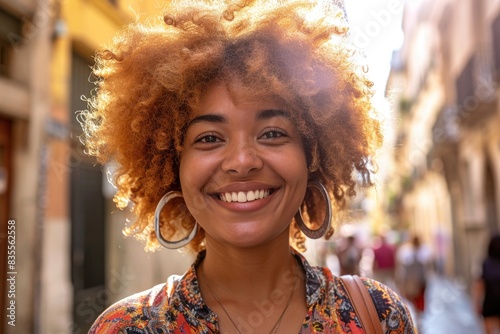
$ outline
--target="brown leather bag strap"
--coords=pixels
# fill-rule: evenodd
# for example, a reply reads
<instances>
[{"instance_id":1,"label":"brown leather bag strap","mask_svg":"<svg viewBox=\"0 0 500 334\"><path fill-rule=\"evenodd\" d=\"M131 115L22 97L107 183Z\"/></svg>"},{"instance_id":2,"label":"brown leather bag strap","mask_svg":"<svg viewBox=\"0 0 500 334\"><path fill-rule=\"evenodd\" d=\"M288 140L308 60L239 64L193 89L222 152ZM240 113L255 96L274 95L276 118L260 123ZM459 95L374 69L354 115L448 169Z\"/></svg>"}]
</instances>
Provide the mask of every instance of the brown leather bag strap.
<instances>
[{"instance_id":1,"label":"brown leather bag strap","mask_svg":"<svg viewBox=\"0 0 500 334\"><path fill-rule=\"evenodd\" d=\"M360 278L356 275L345 275L340 277L341 280L346 290L357 315L358 315L360 321L363 328L367 334L383 334L378 314L372 299L367 289Z\"/></svg>"}]
</instances>

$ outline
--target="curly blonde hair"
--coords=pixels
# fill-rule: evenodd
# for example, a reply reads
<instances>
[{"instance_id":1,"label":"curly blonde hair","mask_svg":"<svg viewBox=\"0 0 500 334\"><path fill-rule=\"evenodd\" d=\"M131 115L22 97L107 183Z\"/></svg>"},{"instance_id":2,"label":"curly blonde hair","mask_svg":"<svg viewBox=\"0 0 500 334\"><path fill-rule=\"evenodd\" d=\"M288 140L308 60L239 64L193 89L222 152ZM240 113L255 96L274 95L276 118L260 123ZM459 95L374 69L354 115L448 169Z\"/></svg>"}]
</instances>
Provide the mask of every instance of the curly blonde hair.
<instances>
[{"instance_id":1,"label":"curly blonde hair","mask_svg":"<svg viewBox=\"0 0 500 334\"><path fill-rule=\"evenodd\" d=\"M371 185L370 158L382 142L382 134L372 106L372 85L358 60L357 53L350 43L348 26L343 9L329 1L295 0L249 0L235 4L207 1L181 1L169 4L165 16L146 23L133 23L119 33L108 47L97 53L94 68L98 89L89 101L89 109L81 114L87 152L103 163L113 160L120 166L114 178L118 191L114 199L119 208L125 208L131 201L138 220L124 231L146 241L146 250L159 246L152 226L155 208L162 195L171 190L180 190L179 169L184 134L191 115L209 85L215 81L237 79L252 94L266 94L280 99L288 108L304 143L310 178L322 182L328 190L338 213L345 207L347 197L355 196L356 184ZM161 223L163 236L168 239L193 228L194 220L181 200L167 209ZM325 202L319 194L308 191L301 208L304 217L314 227L325 211ZM300 250L304 250L305 237L293 223L290 240ZM196 252L204 248L204 231L200 230L196 237L188 246Z\"/></svg>"}]
</instances>

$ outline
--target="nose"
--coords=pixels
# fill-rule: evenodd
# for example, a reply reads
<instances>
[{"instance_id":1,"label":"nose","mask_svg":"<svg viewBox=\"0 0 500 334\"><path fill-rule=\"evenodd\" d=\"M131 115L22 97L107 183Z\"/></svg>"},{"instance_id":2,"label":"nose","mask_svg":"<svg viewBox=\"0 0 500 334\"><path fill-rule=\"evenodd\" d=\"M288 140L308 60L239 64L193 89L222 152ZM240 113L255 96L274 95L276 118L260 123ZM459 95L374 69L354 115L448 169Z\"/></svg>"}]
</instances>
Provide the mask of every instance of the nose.
<instances>
[{"instance_id":1,"label":"nose","mask_svg":"<svg viewBox=\"0 0 500 334\"><path fill-rule=\"evenodd\" d=\"M254 171L260 170L263 166L263 162L256 146L258 144L250 140L246 140L244 141L240 141L228 144L226 150L222 164L222 171L229 173L244 176Z\"/></svg>"}]
</instances>

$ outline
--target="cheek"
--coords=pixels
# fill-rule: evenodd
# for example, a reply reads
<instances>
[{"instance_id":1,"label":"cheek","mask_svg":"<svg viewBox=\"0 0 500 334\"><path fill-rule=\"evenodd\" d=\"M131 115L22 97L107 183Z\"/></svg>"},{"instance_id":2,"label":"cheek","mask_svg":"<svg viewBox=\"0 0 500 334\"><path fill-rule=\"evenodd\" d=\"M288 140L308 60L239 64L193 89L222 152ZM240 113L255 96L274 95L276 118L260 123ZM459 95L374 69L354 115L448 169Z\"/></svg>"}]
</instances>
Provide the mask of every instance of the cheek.
<instances>
[{"instance_id":1,"label":"cheek","mask_svg":"<svg viewBox=\"0 0 500 334\"><path fill-rule=\"evenodd\" d=\"M293 150L289 150L273 157L272 160L267 160L274 171L278 175L285 181L286 185L288 200L292 208L298 207L304 198L307 186L308 178L308 172L306 159L304 151L298 148Z\"/></svg>"},{"instance_id":2,"label":"cheek","mask_svg":"<svg viewBox=\"0 0 500 334\"><path fill-rule=\"evenodd\" d=\"M290 178L296 180L297 184L296 185L297 189L296 189L299 205L303 200L304 198L308 180L308 172L306 159L305 154L302 150L299 153L290 158L287 165L290 172Z\"/></svg>"},{"instance_id":3,"label":"cheek","mask_svg":"<svg viewBox=\"0 0 500 334\"><path fill-rule=\"evenodd\" d=\"M306 158L305 153L301 150L296 150L285 154L282 158L280 163L282 171L285 177L289 179L294 179L298 181L296 182L307 184L308 172Z\"/></svg>"},{"instance_id":4,"label":"cheek","mask_svg":"<svg viewBox=\"0 0 500 334\"><path fill-rule=\"evenodd\" d=\"M203 177L203 171L206 170L206 166L202 166L204 160L191 154L186 154L181 157L179 168L179 179L183 190L193 191L193 188L199 188L201 182Z\"/></svg>"},{"instance_id":5,"label":"cheek","mask_svg":"<svg viewBox=\"0 0 500 334\"><path fill-rule=\"evenodd\" d=\"M181 157L179 168L179 175L182 188L188 186L192 189L194 187L200 189L213 175L217 169L219 163L217 155L201 154L192 154L188 153Z\"/></svg>"},{"instance_id":6,"label":"cheek","mask_svg":"<svg viewBox=\"0 0 500 334\"><path fill-rule=\"evenodd\" d=\"M204 190L206 185L213 180L214 169L216 166L213 159L195 154L185 154L181 159L179 167L179 176L180 184L185 203L188 209L195 218L197 218L197 214L205 209L207 204L206 203L204 195Z\"/></svg>"},{"instance_id":7,"label":"cheek","mask_svg":"<svg viewBox=\"0 0 500 334\"><path fill-rule=\"evenodd\" d=\"M186 166L184 157L181 157L179 165L179 181L182 189L184 187L182 186L186 183L185 179L185 176L189 174L187 170L188 166Z\"/></svg>"},{"instance_id":8,"label":"cheek","mask_svg":"<svg viewBox=\"0 0 500 334\"><path fill-rule=\"evenodd\" d=\"M197 212L200 205L197 200L195 191L198 189L196 176L197 174L193 172L192 164L191 164L189 159L182 158L180 163L179 174L180 184L184 200L187 207L191 214L195 216Z\"/></svg>"},{"instance_id":9,"label":"cheek","mask_svg":"<svg viewBox=\"0 0 500 334\"><path fill-rule=\"evenodd\" d=\"M188 157L182 157L180 162L179 169L179 174L180 186L186 203L189 208L189 205L193 196L193 191L196 187L197 182L196 177L197 174L193 172L192 159Z\"/></svg>"}]
</instances>

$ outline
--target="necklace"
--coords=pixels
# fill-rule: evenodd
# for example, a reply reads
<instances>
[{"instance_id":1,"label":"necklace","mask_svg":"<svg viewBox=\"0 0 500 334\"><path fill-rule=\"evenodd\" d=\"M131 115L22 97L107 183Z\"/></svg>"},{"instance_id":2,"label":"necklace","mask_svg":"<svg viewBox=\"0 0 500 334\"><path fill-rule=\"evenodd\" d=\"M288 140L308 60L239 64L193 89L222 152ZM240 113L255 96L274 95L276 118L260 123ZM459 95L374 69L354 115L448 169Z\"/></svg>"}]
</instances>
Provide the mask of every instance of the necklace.
<instances>
[{"instance_id":1,"label":"necklace","mask_svg":"<svg viewBox=\"0 0 500 334\"><path fill-rule=\"evenodd\" d=\"M207 287L214 298L220 306L239 334L241 334L241 332L236 324L220 300L215 292L211 287L207 279L202 271L200 271L200 276L204 281ZM277 333L283 317L293 297L296 286L298 282L298 274L295 278L294 286L285 306L279 317L271 329L269 334L275 334Z\"/></svg>"}]
</instances>

